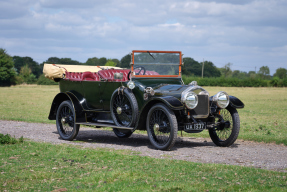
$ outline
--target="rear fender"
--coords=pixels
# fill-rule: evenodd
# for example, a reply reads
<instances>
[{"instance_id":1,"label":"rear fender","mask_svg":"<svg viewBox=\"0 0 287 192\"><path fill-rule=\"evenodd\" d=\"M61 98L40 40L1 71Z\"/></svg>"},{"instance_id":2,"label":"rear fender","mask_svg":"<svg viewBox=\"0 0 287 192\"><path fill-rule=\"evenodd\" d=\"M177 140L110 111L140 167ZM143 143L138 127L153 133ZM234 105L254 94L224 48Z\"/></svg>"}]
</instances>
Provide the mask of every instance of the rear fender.
<instances>
[{"instance_id":1,"label":"rear fender","mask_svg":"<svg viewBox=\"0 0 287 192\"><path fill-rule=\"evenodd\" d=\"M52 103L50 113L48 119L51 120L56 120L57 108L58 110L59 105L64 101L69 100L72 102L73 107L75 111L76 116L75 119L76 122L86 122L85 113L83 112L83 108L78 98L71 92L66 92L64 93L60 93L56 95Z\"/></svg>"}]
</instances>

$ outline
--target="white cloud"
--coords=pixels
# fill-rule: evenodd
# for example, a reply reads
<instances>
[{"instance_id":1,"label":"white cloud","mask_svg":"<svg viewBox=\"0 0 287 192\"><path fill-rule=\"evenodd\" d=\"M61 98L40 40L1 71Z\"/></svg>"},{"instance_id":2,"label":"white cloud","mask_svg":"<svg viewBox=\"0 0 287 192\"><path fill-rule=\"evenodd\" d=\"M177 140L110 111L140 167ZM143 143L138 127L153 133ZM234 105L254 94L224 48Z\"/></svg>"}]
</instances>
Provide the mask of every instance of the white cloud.
<instances>
[{"instance_id":1,"label":"white cloud","mask_svg":"<svg viewBox=\"0 0 287 192\"><path fill-rule=\"evenodd\" d=\"M249 66L273 65L272 59L281 63L287 59L286 52L287 41L286 32L287 25L285 20L287 16L286 10L287 4L284 0L271 1L263 0L238 0L234 1L222 0L203 0L199 1L183 0L178 1L164 0L153 1L111 0L104 1L86 0L82 1L74 0L39 0L14 0L10 1L1 1L0 14L0 47L6 48L11 55L30 56L41 62L51 56L68 57L84 62L89 57L97 56L114 57L120 58L134 49L148 49L181 50L185 55L200 60L204 57L212 61L218 66L229 62L238 64L234 66Z\"/></svg>"}]
</instances>

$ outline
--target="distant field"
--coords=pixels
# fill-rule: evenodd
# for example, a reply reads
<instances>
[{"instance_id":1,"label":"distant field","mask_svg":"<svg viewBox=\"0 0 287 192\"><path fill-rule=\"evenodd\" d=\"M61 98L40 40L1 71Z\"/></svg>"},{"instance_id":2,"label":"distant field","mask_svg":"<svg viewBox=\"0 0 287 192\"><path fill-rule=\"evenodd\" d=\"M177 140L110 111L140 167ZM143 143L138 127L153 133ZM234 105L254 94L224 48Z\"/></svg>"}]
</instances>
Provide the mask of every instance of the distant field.
<instances>
[{"instance_id":1,"label":"distant field","mask_svg":"<svg viewBox=\"0 0 287 192\"><path fill-rule=\"evenodd\" d=\"M287 112L287 88L261 88L217 87L203 87L213 95L219 91L225 91L229 94L238 97L245 103L245 109L238 109L241 121L241 129L239 139L258 141L269 142L283 143L287 146L287 120L286 116ZM50 123L55 123L55 121L50 121L47 119L52 101L54 97L59 91L58 86L46 86L28 85L30 86L0 87L0 119L7 120L14 120L31 122ZM209 137L207 130L199 134L184 134L184 136L197 137Z\"/></svg>"}]
</instances>

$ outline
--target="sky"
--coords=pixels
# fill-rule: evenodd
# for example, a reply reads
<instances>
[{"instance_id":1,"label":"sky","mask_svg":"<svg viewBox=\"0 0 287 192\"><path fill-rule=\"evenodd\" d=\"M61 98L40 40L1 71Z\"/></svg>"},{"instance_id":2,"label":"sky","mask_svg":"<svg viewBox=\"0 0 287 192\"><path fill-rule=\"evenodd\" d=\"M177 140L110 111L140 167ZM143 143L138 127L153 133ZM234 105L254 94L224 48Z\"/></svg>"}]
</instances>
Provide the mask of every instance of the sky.
<instances>
[{"instance_id":1,"label":"sky","mask_svg":"<svg viewBox=\"0 0 287 192\"><path fill-rule=\"evenodd\" d=\"M204 60L213 62L216 67L222 67L228 63L232 63L231 69L243 71L258 71L261 66L268 66L272 76L278 67L287 68L287 0L176 0L74 0L0 0L0 47L5 49L10 56L28 56L41 63L50 57L69 58L82 62L86 62L88 58L97 57L115 58L120 59L133 50L151 50L182 51L185 57L190 57L200 62Z\"/></svg>"}]
</instances>

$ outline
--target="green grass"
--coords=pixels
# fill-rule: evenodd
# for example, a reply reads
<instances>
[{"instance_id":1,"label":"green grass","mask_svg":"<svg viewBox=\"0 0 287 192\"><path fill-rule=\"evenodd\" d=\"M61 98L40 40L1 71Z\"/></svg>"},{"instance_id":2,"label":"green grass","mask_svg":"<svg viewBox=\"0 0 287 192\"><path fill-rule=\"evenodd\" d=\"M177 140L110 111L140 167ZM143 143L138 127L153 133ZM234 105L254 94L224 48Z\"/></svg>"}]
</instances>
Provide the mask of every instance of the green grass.
<instances>
[{"instance_id":1,"label":"green grass","mask_svg":"<svg viewBox=\"0 0 287 192\"><path fill-rule=\"evenodd\" d=\"M27 85L23 85L25 86L0 87L0 119L5 120L13 120L30 122L49 123L55 123L55 121L48 120L48 117L53 99L59 91L59 86L49 86Z\"/></svg>"},{"instance_id":2,"label":"green grass","mask_svg":"<svg viewBox=\"0 0 287 192\"><path fill-rule=\"evenodd\" d=\"M209 91L211 95L215 94L219 91L225 91L229 94L237 97L245 104L245 108L241 109L237 109L239 114L241 123L241 128L239 136L239 139L250 140L260 142L275 142L278 144L283 144L287 145L287 120L286 116L287 112L287 88L245 88L223 87L203 87ZM208 133L209 132L205 131L197 135L192 135L195 136L208 137Z\"/></svg>"},{"instance_id":3,"label":"green grass","mask_svg":"<svg viewBox=\"0 0 287 192\"><path fill-rule=\"evenodd\" d=\"M246 108L238 110L241 121L241 130L239 135L239 139L250 140L262 142L275 142L278 144L282 143L287 145L287 118L285 117L287 113L287 88L256 88L224 87L203 87L210 92L210 95L214 95L219 91L225 91L229 94L237 97L243 101ZM15 120L31 122L50 123L55 123L55 121L50 121L47 119L52 101L55 96L59 91L59 86L41 86L31 85L29 86L1 87L0 90L0 119L9 120ZM209 137L207 130L199 134L184 134L184 136L197 137Z\"/></svg>"},{"instance_id":4,"label":"green grass","mask_svg":"<svg viewBox=\"0 0 287 192\"><path fill-rule=\"evenodd\" d=\"M95 149L83 148L66 145L54 145L45 143L25 142L13 145L0 145L0 191L50 191L55 190L62 191L66 190L71 191L277 191L287 191L287 173L245 167L213 164L207 164L195 163L184 161L164 159L157 159L132 155L126 150L122 151L118 151L110 149Z\"/></svg>"}]
</instances>

